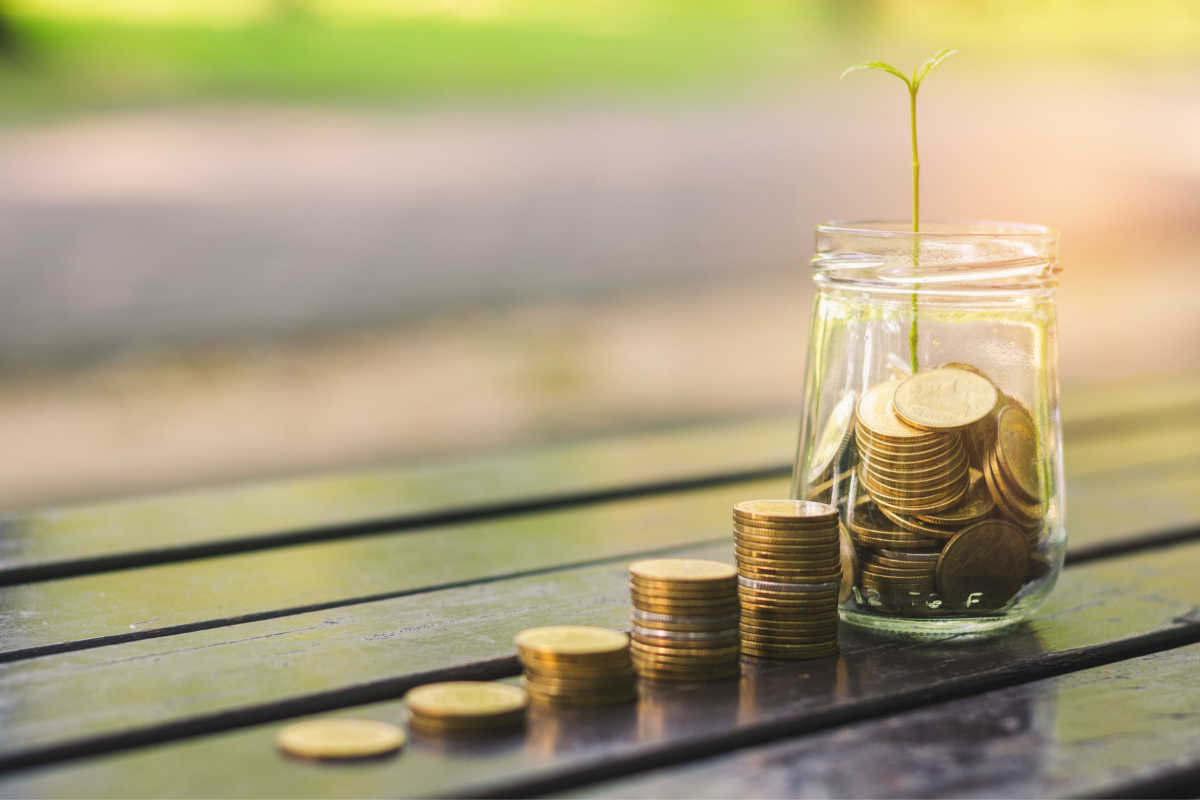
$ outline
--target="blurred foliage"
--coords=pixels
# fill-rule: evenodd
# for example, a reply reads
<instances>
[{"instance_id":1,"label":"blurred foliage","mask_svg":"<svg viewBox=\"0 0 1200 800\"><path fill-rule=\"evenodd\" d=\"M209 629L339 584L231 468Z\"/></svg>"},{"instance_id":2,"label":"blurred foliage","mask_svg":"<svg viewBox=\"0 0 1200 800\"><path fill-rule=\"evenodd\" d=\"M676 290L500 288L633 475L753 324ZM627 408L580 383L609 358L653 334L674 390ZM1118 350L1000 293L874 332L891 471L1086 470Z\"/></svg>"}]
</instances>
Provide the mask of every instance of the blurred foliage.
<instances>
[{"instance_id":1,"label":"blurred foliage","mask_svg":"<svg viewBox=\"0 0 1200 800\"><path fill-rule=\"evenodd\" d=\"M901 58L949 43L970 50L977 63L992 57L1078 58L1193 59L1200 51L1200 4L1158 0L998 0L905 2L901 0L580 0L554 3L520 0L150 0L19 0L0 7L0 111L13 115L84 108L196 100L354 100L414 102L466 97L499 98L560 92L629 91L741 85L748 79L795 78L807 63L836 64L877 52Z\"/></svg>"}]
</instances>

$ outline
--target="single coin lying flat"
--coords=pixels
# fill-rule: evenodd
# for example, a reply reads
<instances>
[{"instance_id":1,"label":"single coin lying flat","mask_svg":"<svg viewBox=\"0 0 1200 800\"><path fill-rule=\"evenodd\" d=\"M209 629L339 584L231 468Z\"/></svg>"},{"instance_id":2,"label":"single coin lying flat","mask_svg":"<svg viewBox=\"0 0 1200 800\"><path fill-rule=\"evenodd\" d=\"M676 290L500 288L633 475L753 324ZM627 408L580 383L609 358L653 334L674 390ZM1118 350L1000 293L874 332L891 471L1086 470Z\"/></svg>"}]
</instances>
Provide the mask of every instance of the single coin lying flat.
<instances>
[{"instance_id":1,"label":"single coin lying flat","mask_svg":"<svg viewBox=\"0 0 1200 800\"><path fill-rule=\"evenodd\" d=\"M955 368L940 368L917 373L897 384L892 402L895 413L906 424L924 430L954 430L966 427L982 420L994 409L998 396L996 388L987 378L973 372Z\"/></svg>"},{"instance_id":2,"label":"single coin lying flat","mask_svg":"<svg viewBox=\"0 0 1200 800\"><path fill-rule=\"evenodd\" d=\"M372 720L339 718L310 720L286 726L276 736L277 746L287 754L301 758L325 760L343 760L376 757L397 751L406 743L406 736L403 730L392 724Z\"/></svg>"}]
</instances>

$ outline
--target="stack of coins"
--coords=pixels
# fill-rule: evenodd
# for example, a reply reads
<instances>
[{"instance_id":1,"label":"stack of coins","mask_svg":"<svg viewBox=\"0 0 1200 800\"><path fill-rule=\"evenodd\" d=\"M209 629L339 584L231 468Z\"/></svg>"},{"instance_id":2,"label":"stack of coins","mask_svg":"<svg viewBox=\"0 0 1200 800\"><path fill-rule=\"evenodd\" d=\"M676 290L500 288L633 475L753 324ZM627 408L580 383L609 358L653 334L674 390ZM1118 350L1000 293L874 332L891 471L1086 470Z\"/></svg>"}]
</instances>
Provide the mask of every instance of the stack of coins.
<instances>
[{"instance_id":1,"label":"stack of coins","mask_svg":"<svg viewBox=\"0 0 1200 800\"><path fill-rule=\"evenodd\" d=\"M741 613L740 624L742 652L746 655L769 658L806 659L837 654L838 606L842 574L842 561L837 510L823 503L797 500L758 500L739 503L733 507L733 532Z\"/></svg>"},{"instance_id":2,"label":"stack of coins","mask_svg":"<svg viewBox=\"0 0 1200 800\"><path fill-rule=\"evenodd\" d=\"M551 705L584 706L629 702L636 698L635 675L631 662L628 636L622 632L589 626L550 626L524 630L516 636L515 641L524 671L524 686L534 701Z\"/></svg>"},{"instance_id":3,"label":"stack of coins","mask_svg":"<svg viewBox=\"0 0 1200 800\"><path fill-rule=\"evenodd\" d=\"M952 508L961 500L969 487L968 458L961 434L956 428L947 430L915 425L911 418L902 417L891 399L902 386L907 389L911 382L895 380L875 386L864 394L859 403L855 433L860 456L859 478L882 513L894 521L898 516L934 513ZM990 394L978 417L986 416L995 404L995 390L989 382L970 373L960 374L979 381ZM923 411L925 407L914 403L916 410Z\"/></svg>"},{"instance_id":4,"label":"stack of coins","mask_svg":"<svg viewBox=\"0 0 1200 800\"><path fill-rule=\"evenodd\" d=\"M983 476L992 499L1005 516L1022 528L1035 540L1038 528L1045 511L1040 495L1036 465L1037 442L1035 428L1031 417L1025 409L1017 405L1005 405L996 414L996 433L993 446L987 454L983 467Z\"/></svg>"},{"instance_id":5,"label":"stack of coins","mask_svg":"<svg viewBox=\"0 0 1200 800\"><path fill-rule=\"evenodd\" d=\"M834 468L826 483L816 486L845 507L845 522L857 552L859 567L856 602L879 611L904 614L999 608L1018 592L1024 579L1045 572L1047 561L1036 554L1046 508L1039 487L1037 434L1031 415L1019 402L1001 392L982 372L970 365L955 363L877 384L864 393L856 405L852 444L842 461L849 469ZM818 441L837 441L842 415L834 414L828 424L835 430ZM1015 532L1024 539L1024 559L1011 552ZM964 590L964 575L973 575L975 590ZM848 472L852 480L840 490L837 483ZM988 548L997 548L998 558L986 559ZM944 557L954 543L954 558ZM964 558L968 550L978 557ZM821 464L829 457L821 451Z\"/></svg>"},{"instance_id":6,"label":"stack of coins","mask_svg":"<svg viewBox=\"0 0 1200 800\"><path fill-rule=\"evenodd\" d=\"M718 562L694 559L654 559L636 562L629 567L631 596L633 605L631 655L636 672L643 678L667 680L704 680L735 676L739 670L739 647L737 573L733 567Z\"/></svg>"},{"instance_id":7,"label":"stack of coins","mask_svg":"<svg viewBox=\"0 0 1200 800\"><path fill-rule=\"evenodd\" d=\"M422 685L411 690L404 696L410 712L410 727L423 734L452 735L487 733L524 724L529 695L520 687L494 682L459 681Z\"/></svg>"},{"instance_id":8,"label":"stack of coins","mask_svg":"<svg viewBox=\"0 0 1200 800\"><path fill-rule=\"evenodd\" d=\"M881 548L871 553L865 553L860 563L860 583L864 589L876 593L884 603L893 606L902 606L910 597L923 597L936 591L936 574L939 552L914 552Z\"/></svg>"}]
</instances>

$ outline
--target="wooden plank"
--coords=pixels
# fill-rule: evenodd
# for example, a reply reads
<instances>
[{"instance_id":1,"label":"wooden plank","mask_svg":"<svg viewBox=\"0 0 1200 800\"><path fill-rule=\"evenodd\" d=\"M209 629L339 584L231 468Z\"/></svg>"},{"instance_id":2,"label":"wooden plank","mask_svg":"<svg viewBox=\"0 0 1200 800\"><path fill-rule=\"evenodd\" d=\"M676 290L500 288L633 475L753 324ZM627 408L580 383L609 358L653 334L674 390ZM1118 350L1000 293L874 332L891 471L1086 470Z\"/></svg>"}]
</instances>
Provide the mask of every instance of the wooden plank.
<instances>
[{"instance_id":1,"label":"wooden plank","mask_svg":"<svg viewBox=\"0 0 1200 800\"><path fill-rule=\"evenodd\" d=\"M615 564L442 592L432 605L429 596L403 598L362 607L59 656L53 676L37 669L36 662L9 665L0 688L4 697L21 698L6 715L3 764L8 767L150 743L158 745L19 773L0 782L0 794L51 797L86 793L92 796L362 796L452 793L497 796L551 791L917 708L1200 641L1200 588L1192 578L1200 566L1200 542L1071 567L1038 617L1003 637L974 642L916 643L845 632L841 657L808 662L761 662L747 666L740 681L646 687L639 704L588 711L564 711L534 715L528 731L471 745L416 741L397 759L347 767L296 763L274 753L276 722L165 745L170 739L292 715L302 699L314 710L343 706L347 686L359 686L358 700L397 696L415 682L430 680L434 668L511 654L510 635L525 626L557 621L621 626L628 613L622 565ZM402 722L403 702L393 700L353 710L353 714ZM153 672L177 677L169 694L148 690L139 679ZM722 557L724 545L689 551L698 557ZM179 713L194 714L215 697L204 716L178 720ZM287 691L308 691L307 697L279 702Z\"/></svg>"},{"instance_id":2,"label":"wooden plank","mask_svg":"<svg viewBox=\"0 0 1200 800\"><path fill-rule=\"evenodd\" d=\"M615 781L604 781L567 795L637 798L820 797L930 797L1193 796L1200 765L1195 733L1200 729L1200 645L1190 645L862 723Z\"/></svg>"},{"instance_id":3,"label":"wooden plank","mask_svg":"<svg viewBox=\"0 0 1200 800\"><path fill-rule=\"evenodd\" d=\"M786 478L534 514L510 515L486 521L324 542L0 588L0 661L89 646L97 646L371 600L455 584L720 538L727 533L729 507L741 498L785 493ZM1067 462L1093 465L1090 475L1070 483L1068 521L1074 545L1110 544L1128 534L1200 521L1199 493L1190 490L1196 470L1179 467L1181 455L1200 459L1200 422L1192 435L1177 431L1170 449L1156 451L1173 460L1123 471L1094 468L1106 453L1144 452L1147 441L1161 446L1159 433L1121 430L1105 438L1106 448L1095 447L1089 438L1075 446L1092 448L1088 459ZM1121 498L1162 496L1164 484L1170 489L1163 501L1131 505Z\"/></svg>"},{"instance_id":4,"label":"wooden plank","mask_svg":"<svg viewBox=\"0 0 1200 800\"><path fill-rule=\"evenodd\" d=\"M412 528L530 510L785 474L794 444L796 420L775 418L715 426L693 426L617 438L572 443L469 460L448 460L419 467L370 470L289 480L267 484L130 499L71 508L52 509L6 520L0 526L0 585L217 554Z\"/></svg>"},{"instance_id":5,"label":"wooden plank","mask_svg":"<svg viewBox=\"0 0 1200 800\"><path fill-rule=\"evenodd\" d=\"M98 574L0 588L0 652L7 661L80 646L94 646L362 602L457 585L543 571L725 537L730 506L746 496L778 495L786 490L786 477L773 480L534 514L506 516L486 521L414 531L399 535L377 535Z\"/></svg>"},{"instance_id":6,"label":"wooden plank","mask_svg":"<svg viewBox=\"0 0 1200 800\"><path fill-rule=\"evenodd\" d=\"M5 521L0 527L0 585L119 568L473 519L478 517L788 473L796 432L796 420L790 416L712 425L692 425L666 431L558 445L467 460L451 459L423 466L364 470L239 487L139 498L42 511ZM1165 377L1125 384L1067 389L1064 402L1068 440L1097 433L1174 426L1200 415L1200 375Z\"/></svg>"}]
</instances>

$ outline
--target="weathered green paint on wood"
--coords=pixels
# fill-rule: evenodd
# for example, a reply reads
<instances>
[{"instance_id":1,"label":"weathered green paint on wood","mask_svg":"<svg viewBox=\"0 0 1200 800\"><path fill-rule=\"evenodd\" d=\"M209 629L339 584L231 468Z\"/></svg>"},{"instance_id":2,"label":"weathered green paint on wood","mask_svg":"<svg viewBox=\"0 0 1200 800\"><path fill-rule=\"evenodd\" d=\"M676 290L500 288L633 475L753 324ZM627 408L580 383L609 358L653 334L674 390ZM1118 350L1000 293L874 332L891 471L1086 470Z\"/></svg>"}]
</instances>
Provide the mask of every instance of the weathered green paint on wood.
<instances>
[{"instance_id":1,"label":"weathered green paint on wood","mask_svg":"<svg viewBox=\"0 0 1200 800\"><path fill-rule=\"evenodd\" d=\"M112 637L119 641L178 626L224 624L256 615L422 589L652 549L686 545L727 535L729 507L740 498L786 493L786 478L586 506L558 511L506 516L493 520L267 550L0 588L0 654ZM1200 470L1179 468L1177 460L1127 471L1096 470L1098 455L1084 462L1094 468L1090 476L1068 479L1068 531L1073 546L1112 541L1130 533L1200 522ZM1200 459L1200 432L1194 437L1177 437ZM1127 448L1130 434L1120 433L1111 438Z\"/></svg>"},{"instance_id":2,"label":"weathered green paint on wood","mask_svg":"<svg viewBox=\"0 0 1200 800\"><path fill-rule=\"evenodd\" d=\"M1180 781L1179 772L1200 770L1197 736L1200 726L1200 645L1191 645L858 724L615 781L604 781L574 792L568 796L640 798L823 797L1055 797L1067 795L1132 794L1139 784Z\"/></svg>"},{"instance_id":3,"label":"weathered green paint on wood","mask_svg":"<svg viewBox=\"0 0 1200 800\"><path fill-rule=\"evenodd\" d=\"M491 741L483 752L416 746L397 759L351 767L300 764L278 757L273 749L274 724L40 770L0 783L2 794L62 795L82 787L99 796L212 795L294 796L416 794L474 789L486 794L513 782L591 769L782 724L782 731L863 717L897 702L917 708L949 692L981 691L1000 676L1014 682L1041 669L1067 670L1096 653L1116 653L1142 642L1200 640L1200 586L1192 578L1200 568L1200 542L1068 568L1058 589L1038 618L1006 636L976 643L925 644L874 638L847 630L841 658L798 663L774 662L750 670L738 681L657 688L635 705L599 712L538 715L525 735ZM7 715L4 749L9 752L151 725L176 717L232 710L240 706L511 653L511 634L526 626L562 621L622 626L628 612L623 564L569 571L316 614L58 656L51 671L34 661L12 665L0 686L3 696L23 698ZM353 711L373 718L402 720L402 703L395 701ZM702 557L727 557L727 547L711 546L690 553Z\"/></svg>"},{"instance_id":4,"label":"weathered green paint on wood","mask_svg":"<svg viewBox=\"0 0 1200 800\"><path fill-rule=\"evenodd\" d=\"M0 583L17 582L29 573L110 569L113 562L151 563L189 556L198 549L206 554L268 546L275 542L336 537L376 522L399 526L441 514L518 503L774 467L786 469L795 445L796 419L788 416L751 421L688 426L666 431L563 444L472 459L449 459L429 464L331 474L261 484L121 500L31 513L0 524ZM1063 400L1068 444L1098 433L1112 435L1114 425L1135 432L1157 427L1168 449L1178 442L1164 429L1194 423L1200 414L1200 380L1200 376L1067 389ZM1092 452L1079 450L1080 470L1093 468ZM1163 459L1157 447L1128 454Z\"/></svg>"}]
</instances>

